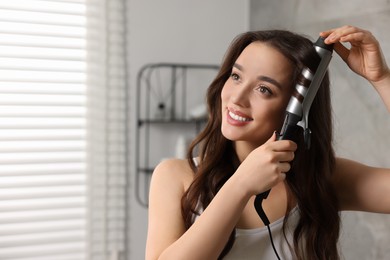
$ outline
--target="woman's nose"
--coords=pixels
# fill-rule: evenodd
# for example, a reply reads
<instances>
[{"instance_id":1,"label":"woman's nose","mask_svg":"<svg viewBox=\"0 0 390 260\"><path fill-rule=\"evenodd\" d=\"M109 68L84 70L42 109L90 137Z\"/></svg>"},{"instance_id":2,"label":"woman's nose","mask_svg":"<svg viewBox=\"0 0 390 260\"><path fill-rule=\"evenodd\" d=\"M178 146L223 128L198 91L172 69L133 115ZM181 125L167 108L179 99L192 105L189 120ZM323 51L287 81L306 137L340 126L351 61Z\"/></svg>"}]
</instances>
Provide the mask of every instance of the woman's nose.
<instances>
[{"instance_id":1,"label":"woman's nose","mask_svg":"<svg viewBox=\"0 0 390 260\"><path fill-rule=\"evenodd\" d=\"M233 92L231 98L233 103L237 105L239 105L245 107L249 105L249 102L250 88L248 84L241 84L241 85L236 87Z\"/></svg>"}]
</instances>

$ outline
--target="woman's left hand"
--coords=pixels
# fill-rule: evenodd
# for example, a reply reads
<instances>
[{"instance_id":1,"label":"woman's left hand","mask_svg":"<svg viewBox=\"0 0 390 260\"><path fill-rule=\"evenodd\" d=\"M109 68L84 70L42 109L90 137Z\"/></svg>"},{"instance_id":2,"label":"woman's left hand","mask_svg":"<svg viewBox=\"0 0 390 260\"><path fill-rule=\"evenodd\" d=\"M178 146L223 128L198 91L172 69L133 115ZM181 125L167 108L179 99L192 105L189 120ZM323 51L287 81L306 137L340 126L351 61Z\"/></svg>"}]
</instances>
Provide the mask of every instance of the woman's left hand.
<instances>
[{"instance_id":1,"label":"woman's left hand","mask_svg":"<svg viewBox=\"0 0 390 260\"><path fill-rule=\"evenodd\" d=\"M369 31L351 26L344 26L341 27L321 32L319 36L326 37L325 43L329 44L334 43L334 49L354 72L364 77L374 85L386 79L390 78L390 71L383 56L380 45L376 38ZM348 42L352 45L350 49L346 48L341 42Z\"/></svg>"}]
</instances>

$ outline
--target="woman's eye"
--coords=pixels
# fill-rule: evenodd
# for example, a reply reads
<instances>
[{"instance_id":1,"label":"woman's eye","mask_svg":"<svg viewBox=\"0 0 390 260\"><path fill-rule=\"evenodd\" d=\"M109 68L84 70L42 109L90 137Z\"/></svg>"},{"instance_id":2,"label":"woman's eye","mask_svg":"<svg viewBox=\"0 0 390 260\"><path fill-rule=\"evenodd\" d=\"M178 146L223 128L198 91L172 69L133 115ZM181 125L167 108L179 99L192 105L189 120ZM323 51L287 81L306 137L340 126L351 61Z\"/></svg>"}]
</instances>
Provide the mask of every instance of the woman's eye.
<instances>
[{"instance_id":1,"label":"woman's eye","mask_svg":"<svg viewBox=\"0 0 390 260\"><path fill-rule=\"evenodd\" d=\"M258 90L262 93L270 96L270 95L274 94L272 92L268 87L262 85L260 86L259 86Z\"/></svg>"},{"instance_id":2,"label":"woman's eye","mask_svg":"<svg viewBox=\"0 0 390 260\"><path fill-rule=\"evenodd\" d=\"M235 73L232 73L231 76L232 79L235 80L239 80L239 75Z\"/></svg>"}]
</instances>

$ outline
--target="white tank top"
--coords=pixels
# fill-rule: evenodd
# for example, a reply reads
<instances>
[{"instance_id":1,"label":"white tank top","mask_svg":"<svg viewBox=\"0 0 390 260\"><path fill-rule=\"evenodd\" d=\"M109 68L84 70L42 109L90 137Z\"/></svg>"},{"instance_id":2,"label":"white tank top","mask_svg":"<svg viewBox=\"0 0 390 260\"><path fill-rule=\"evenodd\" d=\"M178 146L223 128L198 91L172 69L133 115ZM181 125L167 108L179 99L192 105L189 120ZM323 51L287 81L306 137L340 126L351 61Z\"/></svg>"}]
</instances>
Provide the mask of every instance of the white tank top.
<instances>
[{"instance_id":1,"label":"white tank top","mask_svg":"<svg viewBox=\"0 0 390 260\"><path fill-rule=\"evenodd\" d=\"M235 242L232 248L224 258L224 260L246 260L277 259L271 244L267 227L261 227L263 228L251 229L236 229L236 233ZM284 218L282 218L270 224L270 227L275 247L281 259L286 260L293 259L293 255L290 250L287 241L283 234L283 224ZM292 237L293 231L299 219L299 212L298 208L294 208L291 212L288 221L286 229L286 235L290 245L293 245Z\"/></svg>"}]
</instances>

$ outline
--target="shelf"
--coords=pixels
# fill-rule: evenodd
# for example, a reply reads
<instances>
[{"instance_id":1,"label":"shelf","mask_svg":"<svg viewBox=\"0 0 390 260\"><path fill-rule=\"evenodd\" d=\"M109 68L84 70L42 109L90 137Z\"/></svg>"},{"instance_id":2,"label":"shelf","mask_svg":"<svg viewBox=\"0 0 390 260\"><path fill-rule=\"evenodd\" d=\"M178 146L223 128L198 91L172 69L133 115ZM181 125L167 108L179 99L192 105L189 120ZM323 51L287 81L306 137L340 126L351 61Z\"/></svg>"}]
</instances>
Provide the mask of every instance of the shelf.
<instances>
[{"instance_id":1,"label":"shelf","mask_svg":"<svg viewBox=\"0 0 390 260\"><path fill-rule=\"evenodd\" d=\"M148 199L150 180L155 167L163 158L171 158L178 154L184 154L187 138L192 139L199 133L207 121L204 107L205 96L209 85L216 76L219 66L208 64L195 64L157 63L143 66L138 73L137 77L136 112L136 152L135 150L136 178L135 189L137 202L146 207L148 206ZM180 137L186 138L183 146L178 146ZM176 149L179 147L184 149Z\"/></svg>"},{"instance_id":2,"label":"shelf","mask_svg":"<svg viewBox=\"0 0 390 260\"><path fill-rule=\"evenodd\" d=\"M154 170L154 168L138 168L137 170L140 172L147 174L152 174Z\"/></svg>"}]
</instances>

